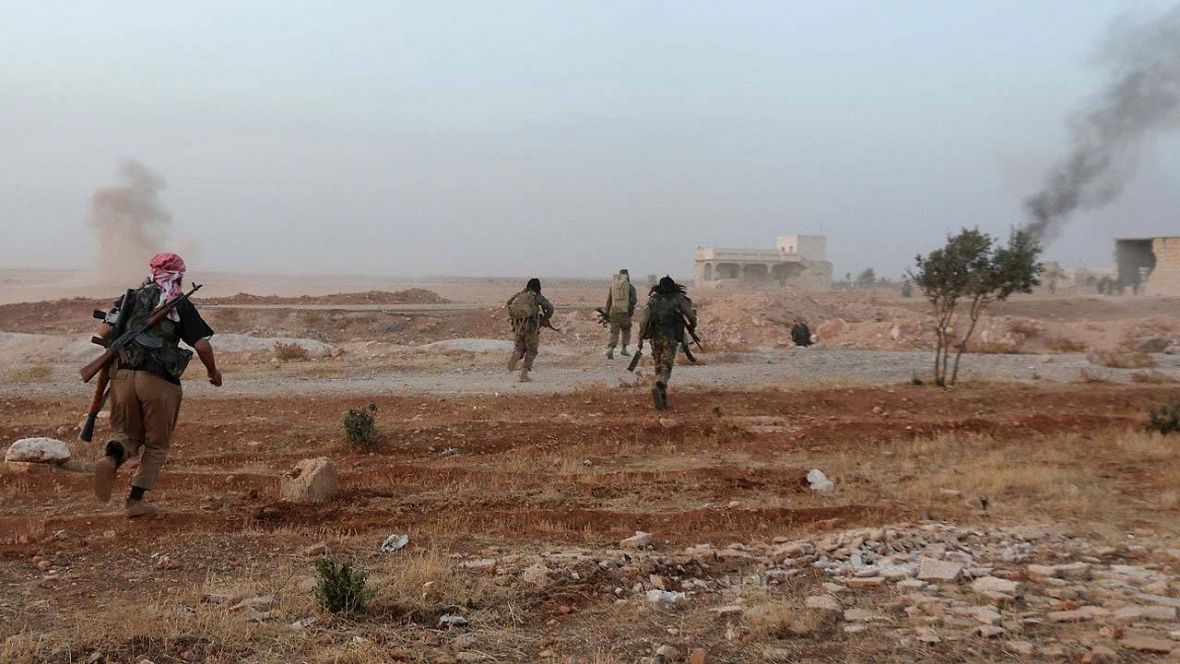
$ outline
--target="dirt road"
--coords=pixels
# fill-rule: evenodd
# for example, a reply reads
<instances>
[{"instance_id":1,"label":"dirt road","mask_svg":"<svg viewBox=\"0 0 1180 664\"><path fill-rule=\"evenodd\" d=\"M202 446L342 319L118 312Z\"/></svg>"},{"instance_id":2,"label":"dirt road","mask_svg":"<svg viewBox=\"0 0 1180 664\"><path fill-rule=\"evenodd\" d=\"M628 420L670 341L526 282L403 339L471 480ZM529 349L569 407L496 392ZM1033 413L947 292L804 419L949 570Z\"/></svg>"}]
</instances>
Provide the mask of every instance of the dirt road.
<instances>
[{"instance_id":1,"label":"dirt road","mask_svg":"<svg viewBox=\"0 0 1180 664\"><path fill-rule=\"evenodd\" d=\"M475 354L469 362L453 361L431 369L369 369L362 366L348 368L338 377L316 377L310 366L307 375L288 372L273 378L257 371L242 377L227 373L225 386L218 391L203 383L200 367L193 365L184 386L188 395L255 396L358 394L385 396L421 394L557 394L580 390L636 385L652 371L646 358L636 375L626 372L626 357L608 361L597 353L539 357L532 383L519 383L499 365L499 355ZM719 357L702 356L709 365L676 367L673 376L673 391L679 388L740 388L822 382L885 385L909 382L913 376L929 373L930 352L901 352L813 349L770 350ZM1061 383L1077 382L1084 371L1087 380L1131 381L1136 371L1095 366L1082 353L1062 353L1047 355L964 355L961 379ZM56 366L48 379L34 383L0 383L0 395L85 395L91 389L79 381L71 366ZM1180 382L1180 355L1156 354L1157 372Z\"/></svg>"}]
</instances>

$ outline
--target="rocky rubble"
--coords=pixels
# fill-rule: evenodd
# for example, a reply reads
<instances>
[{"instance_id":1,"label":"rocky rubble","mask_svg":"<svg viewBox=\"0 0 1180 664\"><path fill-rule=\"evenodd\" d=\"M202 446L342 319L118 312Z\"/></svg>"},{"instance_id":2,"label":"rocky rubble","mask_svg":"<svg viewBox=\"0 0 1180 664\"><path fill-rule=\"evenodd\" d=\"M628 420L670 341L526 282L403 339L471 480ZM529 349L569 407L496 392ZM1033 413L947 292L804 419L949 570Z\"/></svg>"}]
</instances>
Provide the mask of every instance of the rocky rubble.
<instances>
[{"instance_id":1,"label":"rocky rubble","mask_svg":"<svg viewBox=\"0 0 1180 664\"><path fill-rule=\"evenodd\" d=\"M1121 653L1180 654L1180 554L1174 541L1151 533L1128 534L1115 544L1050 526L969 529L941 523L925 522L839 532L819 538L714 546L703 544L672 551L638 547L631 537L614 550L568 549L525 555L486 550L478 554L479 567L499 577L523 579L542 567L549 584L594 582L620 604L638 602L665 611L706 610L730 624L727 634L739 639L759 600L803 588L797 611L826 617L810 624L835 624L840 632L891 639L899 646L946 647L959 640L1002 641L1004 650L1042 660L1068 656L1085 662L1118 661ZM790 628L794 637L821 636L803 620ZM699 643L671 643L685 653ZM641 532L643 545L654 546L655 537ZM673 661L657 654L651 661Z\"/></svg>"}]
</instances>

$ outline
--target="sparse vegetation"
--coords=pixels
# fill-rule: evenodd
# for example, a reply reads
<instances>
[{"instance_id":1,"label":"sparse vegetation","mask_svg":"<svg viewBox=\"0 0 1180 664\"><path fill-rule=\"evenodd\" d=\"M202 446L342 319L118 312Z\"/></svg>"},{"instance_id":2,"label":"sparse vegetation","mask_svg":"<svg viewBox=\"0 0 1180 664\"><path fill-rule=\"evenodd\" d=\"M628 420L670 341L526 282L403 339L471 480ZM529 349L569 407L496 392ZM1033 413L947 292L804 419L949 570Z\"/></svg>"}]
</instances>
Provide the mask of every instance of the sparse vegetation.
<instances>
[{"instance_id":1,"label":"sparse vegetation","mask_svg":"<svg viewBox=\"0 0 1180 664\"><path fill-rule=\"evenodd\" d=\"M309 358L309 354L306 348L297 343L287 343L277 342L274 346L274 354L277 359L284 362L291 361L304 361Z\"/></svg>"},{"instance_id":2,"label":"sparse vegetation","mask_svg":"<svg viewBox=\"0 0 1180 664\"><path fill-rule=\"evenodd\" d=\"M343 425L349 442L358 447L366 447L372 445L377 440L377 433L374 414L377 409L376 404L370 404L366 407L350 409L343 418Z\"/></svg>"},{"instance_id":3,"label":"sparse vegetation","mask_svg":"<svg viewBox=\"0 0 1180 664\"><path fill-rule=\"evenodd\" d=\"M1149 414L1149 428L1161 434L1165 435L1176 432L1180 432L1180 401L1172 400L1165 404L1152 408Z\"/></svg>"},{"instance_id":4,"label":"sparse vegetation","mask_svg":"<svg viewBox=\"0 0 1180 664\"><path fill-rule=\"evenodd\" d=\"M318 577L318 584L315 591L316 598L322 607L333 613L364 613L367 609L367 604L374 594L373 590L367 586L367 573L347 562L337 560L329 556L324 556L317 562L315 567Z\"/></svg>"},{"instance_id":5,"label":"sparse vegetation","mask_svg":"<svg viewBox=\"0 0 1180 664\"><path fill-rule=\"evenodd\" d=\"M1055 337L1047 340L1046 344L1049 349L1058 352L1084 352L1088 349L1088 345L1084 342L1063 337Z\"/></svg>"},{"instance_id":6,"label":"sparse vegetation","mask_svg":"<svg viewBox=\"0 0 1180 664\"><path fill-rule=\"evenodd\" d=\"M1037 260L1042 249L1036 239L1024 230L1013 230L1006 246L996 245L990 235L977 230L964 228L959 234L948 237L946 245L925 256L917 255L915 270L908 275L933 305L936 323L935 383L941 386L953 385L957 380L960 361L982 314L991 303L1008 299L1013 293L1029 293L1040 281L1041 267ZM955 340L952 336L959 300L969 300L967 330ZM957 349L952 370L949 361L949 355L952 345Z\"/></svg>"},{"instance_id":7,"label":"sparse vegetation","mask_svg":"<svg viewBox=\"0 0 1180 664\"><path fill-rule=\"evenodd\" d=\"M1168 375L1156 370L1148 370L1146 371L1137 371L1131 375L1131 380L1136 383L1153 384L1166 384L1179 382L1177 380Z\"/></svg>"},{"instance_id":8,"label":"sparse vegetation","mask_svg":"<svg viewBox=\"0 0 1180 664\"><path fill-rule=\"evenodd\" d=\"M1092 353L1088 356L1088 361L1093 364L1111 368L1128 369L1154 368L1157 364L1150 354L1137 351L1104 351Z\"/></svg>"},{"instance_id":9,"label":"sparse vegetation","mask_svg":"<svg viewBox=\"0 0 1180 664\"><path fill-rule=\"evenodd\" d=\"M10 370L4 374L4 382L15 384L24 384L44 381L48 380L52 377L53 371L52 366L45 364L37 364Z\"/></svg>"}]
</instances>

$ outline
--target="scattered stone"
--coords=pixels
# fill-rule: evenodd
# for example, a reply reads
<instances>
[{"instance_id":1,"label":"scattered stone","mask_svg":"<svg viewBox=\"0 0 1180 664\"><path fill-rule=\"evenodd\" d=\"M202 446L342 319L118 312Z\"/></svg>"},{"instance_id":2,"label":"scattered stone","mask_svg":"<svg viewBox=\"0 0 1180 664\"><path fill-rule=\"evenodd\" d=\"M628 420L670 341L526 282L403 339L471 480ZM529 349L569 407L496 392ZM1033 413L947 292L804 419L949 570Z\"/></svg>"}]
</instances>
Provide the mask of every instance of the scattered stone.
<instances>
[{"instance_id":1,"label":"scattered stone","mask_svg":"<svg viewBox=\"0 0 1180 664\"><path fill-rule=\"evenodd\" d=\"M550 582L550 575L551 571L544 563L537 563L524 569L520 576L523 582L538 586L547 586Z\"/></svg>"},{"instance_id":2,"label":"scattered stone","mask_svg":"<svg viewBox=\"0 0 1180 664\"><path fill-rule=\"evenodd\" d=\"M5 462L36 463L54 465L61 465L70 460L71 456L69 445L59 440L42 437L18 439L7 450L4 458Z\"/></svg>"},{"instance_id":3,"label":"scattered stone","mask_svg":"<svg viewBox=\"0 0 1180 664\"><path fill-rule=\"evenodd\" d=\"M1090 652L1085 655L1082 660L1083 664L1114 664L1119 661L1118 654L1112 649L1101 645L1097 645L1092 648Z\"/></svg>"},{"instance_id":4,"label":"scattered stone","mask_svg":"<svg viewBox=\"0 0 1180 664\"><path fill-rule=\"evenodd\" d=\"M1046 617L1052 622L1060 623L1067 622L1080 622L1089 620L1108 614L1106 610L1096 606L1083 606L1077 609L1049 612Z\"/></svg>"},{"instance_id":5,"label":"scattered stone","mask_svg":"<svg viewBox=\"0 0 1180 664\"><path fill-rule=\"evenodd\" d=\"M953 581L959 578L963 568L962 564L923 557L920 562L917 578L921 580Z\"/></svg>"},{"instance_id":6,"label":"scattered stone","mask_svg":"<svg viewBox=\"0 0 1180 664\"><path fill-rule=\"evenodd\" d=\"M805 603L805 608L827 612L831 612L839 614L843 612L837 599L833 597L825 595L814 595L806 598Z\"/></svg>"},{"instance_id":7,"label":"scattered stone","mask_svg":"<svg viewBox=\"0 0 1180 664\"><path fill-rule=\"evenodd\" d=\"M928 627L919 627L914 629L914 636L919 642L927 644L936 644L941 642L942 640L934 630Z\"/></svg>"},{"instance_id":8,"label":"scattered stone","mask_svg":"<svg viewBox=\"0 0 1180 664\"><path fill-rule=\"evenodd\" d=\"M1146 593L1138 593L1135 597L1141 601L1148 602L1154 604L1173 607L1174 608L1180 608L1180 598L1176 598Z\"/></svg>"},{"instance_id":9,"label":"scattered stone","mask_svg":"<svg viewBox=\"0 0 1180 664\"><path fill-rule=\"evenodd\" d=\"M282 500L299 503L323 502L333 497L339 491L339 484L334 463L326 457L305 459L297 463L293 469L282 476L280 480L280 496Z\"/></svg>"},{"instance_id":10,"label":"scattered stone","mask_svg":"<svg viewBox=\"0 0 1180 664\"><path fill-rule=\"evenodd\" d=\"M1123 639L1119 642L1123 647L1140 652L1145 652L1157 654L1169 654L1177 646L1173 641L1145 636L1130 636Z\"/></svg>"},{"instance_id":11,"label":"scattered stone","mask_svg":"<svg viewBox=\"0 0 1180 664\"><path fill-rule=\"evenodd\" d=\"M296 631L302 631L316 623L317 619L314 616L301 619L291 623L290 628Z\"/></svg>"},{"instance_id":12,"label":"scattered stone","mask_svg":"<svg viewBox=\"0 0 1180 664\"><path fill-rule=\"evenodd\" d=\"M1154 621L1173 621L1177 619L1177 609L1169 606L1164 606L1156 605L1142 608L1142 617L1147 620Z\"/></svg>"},{"instance_id":13,"label":"scattered stone","mask_svg":"<svg viewBox=\"0 0 1180 664\"><path fill-rule=\"evenodd\" d=\"M380 546L380 550L385 553L394 553L406 547L410 540L408 534L399 534L395 533L388 536Z\"/></svg>"},{"instance_id":14,"label":"scattered stone","mask_svg":"<svg viewBox=\"0 0 1180 664\"><path fill-rule=\"evenodd\" d=\"M994 625L980 625L973 630L974 635L987 639L996 638L1004 634L1005 630L1001 627Z\"/></svg>"},{"instance_id":15,"label":"scattered stone","mask_svg":"<svg viewBox=\"0 0 1180 664\"><path fill-rule=\"evenodd\" d=\"M641 549L651 544L653 540L653 534L640 531L636 531L634 535L625 539L620 542L621 548Z\"/></svg>"},{"instance_id":16,"label":"scattered stone","mask_svg":"<svg viewBox=\"0 0 1180 664\"><path fill-rule=\"evenodd\" d=\"M646 592L646 597L649 602L656 604L671 606L685 600L687 596L682 592L675 592L653 589Z\"/></svg>"},{"instance_id":17,"label":"scattered stone","mask_svg":"<svg viewBox=\"0 0 1180 664\"><path fill-rule=\"evenodd\" d=\"M669 645L663 645L658 648L655 653L658 658L665 662L673 662L678 661L683 657L679 650Z\"/></svg>"},{"instance_id":18,"label":"scattered stone","mask_svg":"<svg viewBox=\"0 0 1180 664\"><path fill-rule=\"evenodd\" d=\"M846 584L850 587L857 588L866 588L883 586L885 583L885 579L881 577L869 577L865 578L855 577L846 580Z\"/></svg>"},{"instance_id":19,"label":"scattered stone","mask_svg":"<svg viewBox=\"0 0 1180 664\"><path fill-rule=\"evenodd\" d=\"M689 657L689 664L707 664L708 660L708 651L702 648L697 648L692 650Z\"/></svg>"},{"instance_id":20,"label":"scattered stone","mask_svg":"<svg viewBox=\"0 0 1180 664\"><path fill-rule=\"evenodd\" d=\"M742 614L743 608L739 605L727 605L718 607L710 608L709 611L718 615L719 616L733 616Z\"/></svg>"},{"instance_id":21,"label":"scattered stone","mask_svg":"<svg viewBox=\"0 0 1180 664\"><path fill-rule=\"evenodd\" d=\"M834 483L819 469L812 469L806 475L806 480L809 484L811 489L818 492L825 493L833 491L835 487Z\"/></svg>"},{"instance_id":22,"label":"scattered stone","mask_svg":"<svg viewBox=\"0 0 1180 664\"><path fill-rule=\"evenodd\" d=\"M853 608L854 609L848 609L843 612L843 617L846 621L855 622L866 622L881 619L881 616L871 611Z\"/></svg>"},{"instance_id":23,"label":"scattered stone","mask_svg":"<svg viewBox=\"0 0 1180 664\"><path fill-rule=\"evenodd\" d=\"M489 656L482 653L471 651L462 651L455 654L455 659L460 662L480 662L490 660Z\"/></svg>"},{"instance_id":24,"label":"scattered stone","mask_svg":"<svg viewBox=\"0 0 1180 664\"><path fill-rule=\"evenodd\" d=\"M485 558L483 559L479 559L461 562L458 566L462 568L475 571L481 571L490 572L495 571L497 565L495 559Z\"/></svg>"},{"instance_id":25,"label":"scattered stone","mask_svg":"<svg viewBox=\"0 0 1180 664\"><path fill-rule=\"evenodd\" d=\"M444 614L439 617L438 626L441 629L464 628L469 626L469 621L465 617L454 614Z\"/></svg>"},{"instance_id":26,"label":"scattered stone","mask_svg":"<svg viewBox=\"0 0 1180 664\"><path fill-rule=\"evenodd\" d=\"M1018 582L991 576L985 576L975 580L971 584L971 589L979 593L990 592L1002 593L1010 595L1016 594L1019 586Z\"/></svg>"}]
</instances>

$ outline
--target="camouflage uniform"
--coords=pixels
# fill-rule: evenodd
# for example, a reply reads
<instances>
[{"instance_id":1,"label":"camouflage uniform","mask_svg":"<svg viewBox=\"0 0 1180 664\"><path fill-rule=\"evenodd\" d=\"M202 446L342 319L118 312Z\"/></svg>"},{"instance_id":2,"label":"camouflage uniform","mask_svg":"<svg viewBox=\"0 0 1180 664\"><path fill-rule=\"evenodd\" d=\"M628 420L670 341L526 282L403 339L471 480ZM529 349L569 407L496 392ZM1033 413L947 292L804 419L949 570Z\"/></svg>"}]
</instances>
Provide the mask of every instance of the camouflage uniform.
<instances>
[{"instance_id":1,"label":"camouflage uniform","mask_svg":"<svg viewBox=\"0 0 1180 664\"><path fill-rule=\"evenodd\" d=\"M653 389L653 396L657 409L666 408L666 389L673 369L678 348L685 340L685 325L694 330L697 324L696 313L691 301L687 296L679 292L664 293L654 292L647 305L641 330L641 338L650 342L652 357L656 373L656 383ZM662 321L658 312L662 311L667 312Z\"/></svg>"},{"instance_id":2,"label":"camouflage uniform","mask_svg":"<svg viewBox=\"0 0 1180 664\"><path fill-rule=\"evenodd\" d=\"M613 302L613 293L608 293L607 303L603 311L608 312L607 316L609 327L608 357L613 356L613 349L618 346L621 332L623 354L627 355L626 349L630 342L632 325L634 312L637 305L637 292L633 285L629 285L629 294L627 310L625 313L611 313Z\"/></svg>"},{"instance_id":3,"label":"camouflage uniform","mask_svg":"<svg viewBox=\"0 0 1180 664\"><path fill-rule=\"evenodd\" d=\"M538 353L541 319L550 320L555 312L552 305L541 293L535 293L538 312L536 316L525 318L510 318L514 339L514 350L508 364L509 370L515 370L519 362L523 357L523 365L520 376L522 381L528 380L527 375L532 369L534 361ZM521 291L508 300L509 306L518 295L526 291Z\"/></svg>"}]
</instances>

